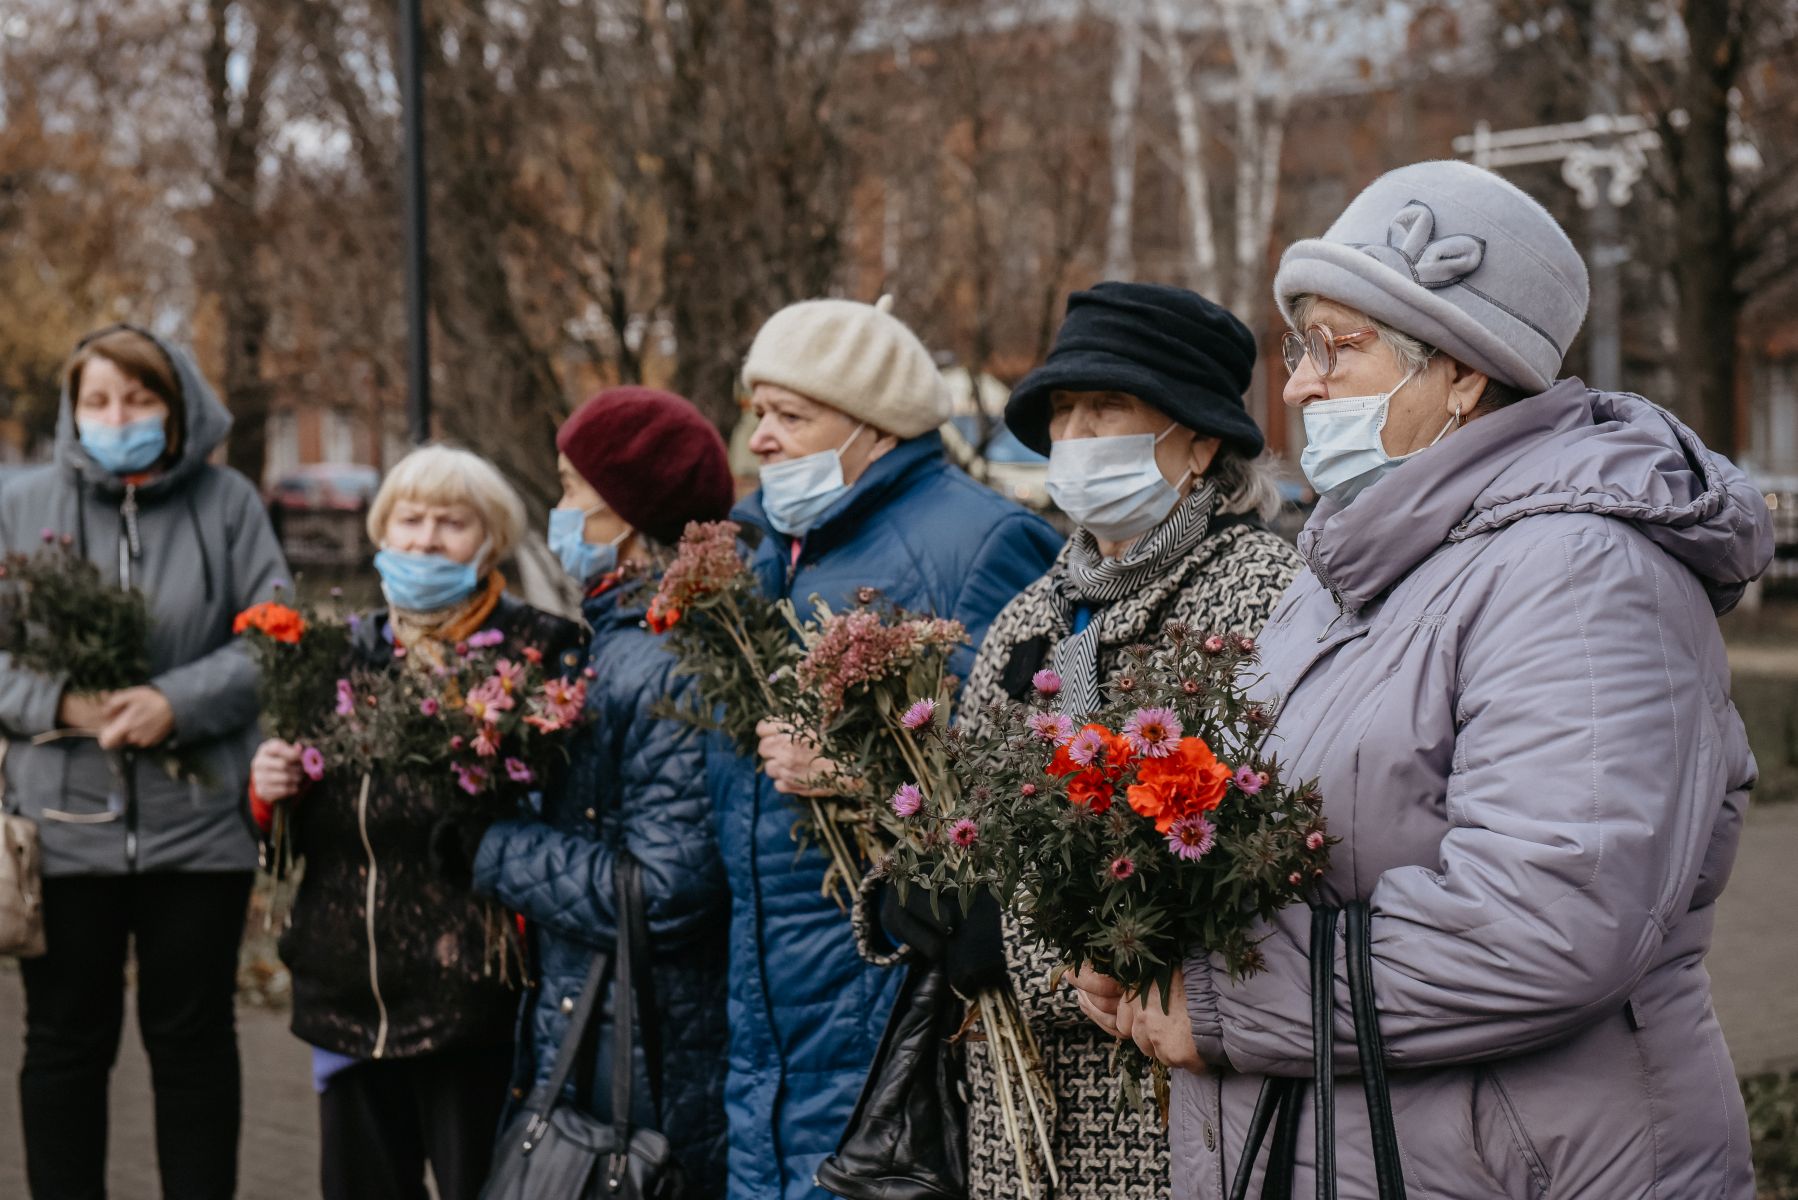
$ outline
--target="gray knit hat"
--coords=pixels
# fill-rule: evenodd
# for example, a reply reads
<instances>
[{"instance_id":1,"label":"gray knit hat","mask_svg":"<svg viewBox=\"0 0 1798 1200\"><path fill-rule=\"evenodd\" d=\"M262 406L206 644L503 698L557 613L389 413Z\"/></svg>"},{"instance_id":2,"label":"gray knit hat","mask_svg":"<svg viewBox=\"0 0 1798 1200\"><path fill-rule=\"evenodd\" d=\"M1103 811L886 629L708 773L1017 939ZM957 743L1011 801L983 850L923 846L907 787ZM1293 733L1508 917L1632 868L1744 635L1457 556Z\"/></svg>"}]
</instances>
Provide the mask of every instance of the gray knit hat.
<instances>
[{"instance_id":1,"label":"gray knit hat","mask_svg":"<svg viewBox=\"0 0 1798 1200\"><path fill-rule=\"evenodd\" d=\"M1360 192L1322 238L1297 241L1284 252L1274 283L1277 304L1289 323L1293 298L1306 293L1349 306L1433 346L1494 379L1533 394L1547 389L1557 377L1567 349L1586 317L1589 278L1583 260L1559 224L1539 203L1499 175L1459 161L1428 161L1389 171Z\"/></svg>"}]
</instances>

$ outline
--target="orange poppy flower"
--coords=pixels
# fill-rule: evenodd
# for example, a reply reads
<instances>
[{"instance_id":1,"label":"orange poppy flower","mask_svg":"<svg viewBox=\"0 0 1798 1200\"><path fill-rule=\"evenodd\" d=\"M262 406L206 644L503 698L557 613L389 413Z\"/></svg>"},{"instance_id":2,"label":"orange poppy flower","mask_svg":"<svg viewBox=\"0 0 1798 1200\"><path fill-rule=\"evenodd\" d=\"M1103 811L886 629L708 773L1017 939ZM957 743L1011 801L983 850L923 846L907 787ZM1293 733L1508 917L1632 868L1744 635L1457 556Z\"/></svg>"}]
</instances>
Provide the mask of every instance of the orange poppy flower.
<instances>
[{"instance_id":1,"label":"orange poppy flower","mask_svg":"<svg viewBox=\"0 0 1798 1200\"><path fill-rule=\"evenodd\" d=\"M1131 808L1140 815L1155 821L1158 831L1165 833L1180 816L1214 810L1222 800L1232 775L1229 768L1218 761L1208 745L1199 737L1181 738L1174 753L1164 758L1146 760L1126 795Z\"/></svg>"},{"instance_id":2,"label":"orange poppy flower","mask_svg":"<svg viewBox=\"0 0 1798 1200\"><path fill-rule=\"evenodd\" d=\"M286 606L272 602L262 602L239 613L233 623L233 634L241 634L247 629L254 628L273 640L289 644L298 644L305 631L307 625L298 612Z\"/></svg>"}]
</instances>

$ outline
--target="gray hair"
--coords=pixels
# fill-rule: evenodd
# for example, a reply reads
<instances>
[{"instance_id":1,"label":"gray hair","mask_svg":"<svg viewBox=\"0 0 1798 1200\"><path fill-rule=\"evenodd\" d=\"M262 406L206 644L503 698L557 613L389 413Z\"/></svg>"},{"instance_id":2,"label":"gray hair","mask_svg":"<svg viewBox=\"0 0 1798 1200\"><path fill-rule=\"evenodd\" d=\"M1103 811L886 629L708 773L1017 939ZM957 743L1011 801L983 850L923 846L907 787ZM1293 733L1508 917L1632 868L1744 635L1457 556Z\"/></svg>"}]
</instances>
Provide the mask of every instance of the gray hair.
<instances>
[{"instance_id":1,"label":"gray hair","mask_svg":"<svg viewBox=\"0 0 1798 1200\"><path fill-rule=\"evenodd\" d=\"M1438 349L1377 319L1361 314L1367 325L1374 329L1379 340L1391 350L1402 369L1408 374L1422 372L1437 353ZM1525 395L1521 390L1488 377L1487 384L1471 415L1489 413L1505 407L1522 399ZM1310 323L1313 311L1320 298L1312 294L1301 294L1293 298L1290 307L1294 328L1302 332Z\"/></svg>"},{"instance_id":2,"label":"gray hair","mask_svg":"<svg viewBox=\"0 0 1798 1200\"><path fill-rule=\"evenodd\" d=\"M1220 445L1206 473L1206 478L1212 482L1218 495L1217 512L1221 515L1251 515L1269 524L1279 515L1284 503L1279 487L1279 473L1276 460L1266 453L1251 458L1238 449L1226 443Z\"/></svg>"}]
</instances>

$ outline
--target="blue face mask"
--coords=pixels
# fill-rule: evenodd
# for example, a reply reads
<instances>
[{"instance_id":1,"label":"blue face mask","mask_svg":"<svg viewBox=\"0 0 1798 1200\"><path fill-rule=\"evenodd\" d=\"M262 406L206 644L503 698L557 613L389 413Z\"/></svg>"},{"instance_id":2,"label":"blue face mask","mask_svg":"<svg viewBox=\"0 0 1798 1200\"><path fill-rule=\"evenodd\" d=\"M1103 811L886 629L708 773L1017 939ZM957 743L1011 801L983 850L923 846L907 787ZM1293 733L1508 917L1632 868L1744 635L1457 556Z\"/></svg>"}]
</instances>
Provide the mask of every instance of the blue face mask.
<instances>
[{"instance_id":1,"label":"blue face mask","mask_svg":"<svg viewBox=\"0 0 1798 1200\"><path fill-rule=\"evenodd\" d=\"M1045 487L1051 498L1075 523L1107 542L1129 542L1160 524L1183 498L1180 491L1191 471L1173 486L1168 483L1155 460L1155 447L1177 427L1176 421L1160 434L1118 435L1060 440L1052 443Z\"/></svg>"},{"instance_id":2,"label":"blue face mask","mask_svg":"<svg viewBox=\"0 0 1798 1200\"><path fill-rule=\"evenodd\" d=\"M791 537L804 535L816 522L848 489L842 470L841 454L867 426L860 423L841 447L762 467L760 477L762 506L770 522L776 530Z\"/></svg>"},{"instance_id":3,"label":"blue face mask","mask_svg":"<svg viewBox=\"0 0 1798 1200\"><path fill-rule=\"evenodd\" d=\"M119 427L95 422L78 422L80 444L94 462L103 469L115 475L129 475L147 470L163 457L167 447L166 418L159 416L141 418Z\"/></svg>"},{"instance_id":4,"label":"blue face mask","mask_svg":"<svg viewBox=\"0 0 1798 1200\"><path fill-rule=\"evenodd\" d=\"M1415 372L1407 375L1391 390L1382 394L1313 401L1301 409L1307 441L1300 460L1301 470L1321 497L1352 483L1358 483L1354 496L1419 451L1395 457L1386 453L1381 434L1388 417L1391 397L1415 376ZM1440 440L1458 421L1458 415L1446 424L1431 445Z\"/></svg>"},{"instance_id":5,"label":"blue face mask","mask_svg":"<svg viewBox=\"0 0 1798 1200\"><path fill-rule=\"evenodd\" d=\"M618 548L631 532L627 529L611 542L602 544L589 543L584 536L585 521L591 515L604 510L604 505L585 510L556 508L549 511L548 544L575 582L584 583L617 568Z\"/></svg>"},{"instance_id":6,"label":"blue face mask","mask_svg":"<svg viewBox=\"0 0 1798 1200\"><path fill-rule=\"evenodd\" d=\"M465 600L475 592L479 582L477 565L486 555L486 546L469 563L459 563L442 555L410 553L383 548L374 557L374 565L381 578L383 591L390 605L396 608L416 612L430 612L448 608Z\"/></svg>"}]
</instances>

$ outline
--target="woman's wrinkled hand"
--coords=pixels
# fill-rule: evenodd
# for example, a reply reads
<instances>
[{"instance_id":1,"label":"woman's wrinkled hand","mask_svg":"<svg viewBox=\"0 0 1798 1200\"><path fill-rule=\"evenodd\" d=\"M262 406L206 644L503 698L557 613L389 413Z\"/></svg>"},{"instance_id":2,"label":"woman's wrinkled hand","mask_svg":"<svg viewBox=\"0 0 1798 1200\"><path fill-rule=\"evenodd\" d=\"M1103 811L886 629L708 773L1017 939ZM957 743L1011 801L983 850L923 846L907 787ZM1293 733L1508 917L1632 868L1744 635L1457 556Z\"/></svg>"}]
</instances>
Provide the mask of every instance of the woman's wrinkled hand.
<instances>
[{"instance_id":1,"label":"woman's wrinkled hand","mask_svg":"<svg viewBox=\"0 0 1798 1200\"><path fill-rule=\"evenodd\" d=\"M103 749L148 748L161 744L173 733L175 720L172 707L166 697L154 687L138 686L111 693L104 702L103 711L105 722L99 733L99 743Z\"/></svg>"},{"instance_id":2,"label":"woman's wrinkled hand","mask_svg":"<svg viewBox=\"0 0 1798 1200\"><path fill-rule=\"evenodd\" d=\"M1167 1066L1201 1072L1205 1066L1197 1050L1185 1006L1183 977L1176 972L1165 1012L1158 987L1152 986L1140 996L1129 995L1118 982L1085 966L1065 977L1075 990L1080 1009L1102 1030L1114 1037L1132 1040L1145 1055Z\"/></svg>"},{"instance_id":3,"label":"woman's wrinkled hand","mask_svg":"<svg viewBox=\"0 0 1798 1200\"><path fill-rule=\"evenodd\" d=\"M301 747L278 739L268 739L261 743L254 755L251 765L251 781L257 795L263 800L272 804L288 799L301 792L305 779L301 765Z\"/></svg>"},{"instance_id":4,"label":"woman's wrinkled hand","mask_svg":"<svg viewBox=\"0 0 1798 1200\"><path fill-rule=\"evenodd\" d=\"M840 794L841 790L819 785L819 781L838 776L836 764L816 752L815 744L807 741L796 727L786 722L764 719L755 727L759 739L758 755L762 761L762 770L781 794L808 797L826 797Z\"/></svg>"},{"instance_id":5,"label":"woman's wrinkled hand","mask_svg":"<svg viewBox=\"0 0 1798 1200\"><path fill-rule=\"evenodd\" d=\"M65 692L59 703L56 723L63 728L97 734L107 725L106 706L111 693L85 693Z\"/></svg>"}]
</instances>

